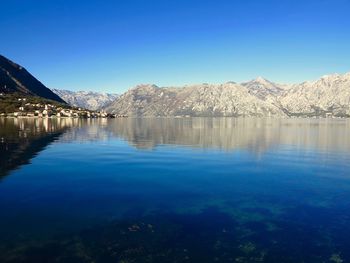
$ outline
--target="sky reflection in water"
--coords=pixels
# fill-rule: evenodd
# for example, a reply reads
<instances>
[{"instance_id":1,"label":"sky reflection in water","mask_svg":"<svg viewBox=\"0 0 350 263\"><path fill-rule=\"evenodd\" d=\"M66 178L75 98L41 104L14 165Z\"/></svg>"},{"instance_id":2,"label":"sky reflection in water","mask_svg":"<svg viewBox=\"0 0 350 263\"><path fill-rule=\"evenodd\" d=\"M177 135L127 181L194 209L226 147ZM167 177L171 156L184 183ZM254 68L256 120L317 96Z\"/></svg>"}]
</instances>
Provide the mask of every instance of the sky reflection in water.
<instances>
[{"instance_id":1,"label":"sky reflection in water","mask_svg":"<svg viewBox=\"0 0 350 263\"><path fill-rule=\"evenodd\" d=\"M0 181L0 262L131 262L350 262L350 208L350 124L349 120L283 119L242 119L218 118L82 120L0 119L0 152L1 156Z\"/></svg>"}]
</instances>

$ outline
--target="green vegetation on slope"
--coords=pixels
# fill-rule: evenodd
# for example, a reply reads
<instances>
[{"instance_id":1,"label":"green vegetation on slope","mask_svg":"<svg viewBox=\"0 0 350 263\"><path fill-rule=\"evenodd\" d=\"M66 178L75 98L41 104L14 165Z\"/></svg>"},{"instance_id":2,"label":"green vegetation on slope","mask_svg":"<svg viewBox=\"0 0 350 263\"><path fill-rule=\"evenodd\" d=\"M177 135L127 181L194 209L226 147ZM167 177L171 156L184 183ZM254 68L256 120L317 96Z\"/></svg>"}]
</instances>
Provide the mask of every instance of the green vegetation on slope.
<instances>
[{"instance_id":1,"label":"green vegetation on slope","mask_svg":"<svg viewBox=\"0 0 350 263\"><path fill-rule=\"evenodd\" d=\"M25 95L18 93L7 93L9 94L0 93L0 113L10 113L17 112L19 111L19 107L21 107L28 103L33 104L48 104L55 105L56 107L71 108L66 104L60 103L56 101L51 100L35 96L31 96Z\"/></svg>"}]
</instances>

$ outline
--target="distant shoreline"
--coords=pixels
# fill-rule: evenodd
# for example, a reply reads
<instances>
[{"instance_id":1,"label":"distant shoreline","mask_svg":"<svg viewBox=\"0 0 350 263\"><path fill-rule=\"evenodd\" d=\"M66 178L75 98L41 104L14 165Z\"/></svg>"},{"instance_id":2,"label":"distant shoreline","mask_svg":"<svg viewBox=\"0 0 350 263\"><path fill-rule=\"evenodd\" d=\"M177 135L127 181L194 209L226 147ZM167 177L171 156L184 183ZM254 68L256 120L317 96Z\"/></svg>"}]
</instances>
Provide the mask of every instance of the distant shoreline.
<instances>
[{"instance_id":1,"label":"distant shoreline","mask_svg":"<svg viewBox=\"0 0 350 263\"><path fill-rule=\"evenodd\" d=\"M272 119L350 119L350 117L328 117L316 116L312 117L302 116L299 117L295 116L243 116L117 116L113 117L109 116L105 117L77 117L59 116L61 117L55 116L47 116L43 117L35 116L0 116L0 118L15 119L127 119L125 118L132 119L152 119L156 118L161 119L161 118L166 119L180 119L184 118L188 119L193 118L235 118L243 118Z\"/></svg>"}]
</instances>

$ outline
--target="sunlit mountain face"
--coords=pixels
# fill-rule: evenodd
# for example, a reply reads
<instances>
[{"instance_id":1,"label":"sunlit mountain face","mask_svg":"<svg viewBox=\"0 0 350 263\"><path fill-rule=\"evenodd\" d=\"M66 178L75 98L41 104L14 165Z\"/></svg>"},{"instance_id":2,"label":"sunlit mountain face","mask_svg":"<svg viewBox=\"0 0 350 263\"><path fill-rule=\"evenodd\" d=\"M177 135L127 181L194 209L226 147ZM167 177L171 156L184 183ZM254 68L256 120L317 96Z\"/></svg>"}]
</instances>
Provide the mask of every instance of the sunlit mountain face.
<instances>
[{"instance_id":1,"label":"sunlit mountain face","mask_svg":"<svg viewBox=\"0 0 350 263\"><path fill-rule=\"evenodd\" d=\"M350 117L350 73L341 75L339 74L327 75L315 81L307 81L300 84L278 84L260 77L248 82L241 83L229 82L222 84L208 84L188 85L181 87L158 87L154 85L139 85L123 94L107 106L105 110L119 115L156 117L161 116L170 116L233 117L241 116L250 117L329 117Z\"/></svg>"}]
</instances>

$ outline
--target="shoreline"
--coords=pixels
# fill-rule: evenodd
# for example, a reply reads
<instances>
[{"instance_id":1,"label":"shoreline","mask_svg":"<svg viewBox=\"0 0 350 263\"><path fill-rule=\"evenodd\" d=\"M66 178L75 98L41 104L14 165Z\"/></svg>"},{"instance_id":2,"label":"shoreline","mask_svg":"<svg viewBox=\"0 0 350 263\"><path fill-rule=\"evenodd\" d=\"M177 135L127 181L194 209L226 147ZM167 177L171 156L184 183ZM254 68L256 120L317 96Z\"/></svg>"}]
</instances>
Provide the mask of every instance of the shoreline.
<instances>
[{"instance_id":1,"label":"shoreline","mask_svg":"<svg viewBox=\"0 0 350 263\"><path fill-rule=\"evenodd\" d=\"M188 119L193 118L245 118L271 119L327 119L350 119L350 117L338 117L334 116L330 117L315 116L311 117L305 116L275 116L277 117L269 116L117 116L111 117L113 116L100 117L102 116L94 117L87 117L65 116L0 116L0 118L17 119L120 119L124 118L135 119L139 118L148 119L156 118L173 119L179 119L184 118Z\"/></svg>"}]
</instances>

